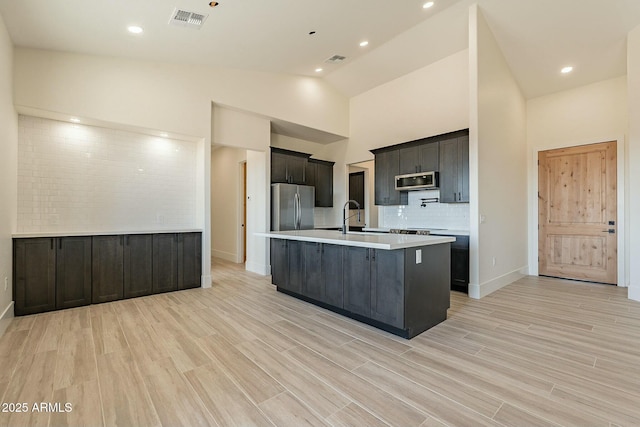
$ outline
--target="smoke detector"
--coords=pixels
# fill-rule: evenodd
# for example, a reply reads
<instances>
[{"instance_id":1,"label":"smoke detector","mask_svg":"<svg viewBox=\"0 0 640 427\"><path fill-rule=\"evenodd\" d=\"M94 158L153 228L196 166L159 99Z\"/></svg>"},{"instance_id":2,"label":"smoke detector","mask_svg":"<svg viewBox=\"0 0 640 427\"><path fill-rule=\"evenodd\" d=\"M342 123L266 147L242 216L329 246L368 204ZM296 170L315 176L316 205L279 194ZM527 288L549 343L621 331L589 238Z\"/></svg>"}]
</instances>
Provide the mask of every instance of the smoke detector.
<instances>
[{"instance_id":1,"label":"smoke detector","mask_svg":"<svg viewBox=\"0 0 640 427\"><path fill-rule=\"evenodd\" d=\"M325 60L325 63L329 63L338 64L343 62L346 58L345 56L338 55L334 55L329 58Z\"/></svg>"},{"instance_id":2,"label":"smoke detector","mask_svg":"<svg viewBox=\"0 0 640 427\"><path fill-rule=\"evenodd\" d=\"M191 28L196 29L200 29L208 16L207 14L202 14L188 11L176 8L173 12L169 20L169 24L178 26Z\"/></svg>"}]
</instances>

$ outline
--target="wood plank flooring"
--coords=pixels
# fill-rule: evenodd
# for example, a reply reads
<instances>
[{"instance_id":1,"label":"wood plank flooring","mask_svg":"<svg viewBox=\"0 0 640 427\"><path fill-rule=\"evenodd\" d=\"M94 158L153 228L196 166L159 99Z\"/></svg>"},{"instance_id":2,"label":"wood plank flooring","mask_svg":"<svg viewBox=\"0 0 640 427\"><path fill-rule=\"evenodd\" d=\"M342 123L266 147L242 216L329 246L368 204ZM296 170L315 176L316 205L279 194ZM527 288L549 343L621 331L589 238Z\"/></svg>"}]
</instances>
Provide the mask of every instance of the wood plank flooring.
<instances>
[{"instance_id":1,"label":"wood plank flooring","mask_svg":"<svg viewBox=\"0 0 640 427\"><path fill-rule=\"evenodd\" d=\"M627 300L626 289L529 276L478 301L452 291L452 305L445 322L408 341L276 292L269 279L246 272L240 266L214 259L212 288L188 290L13 319L0 341L0 410L15 410L15 404L27 403L27 412L0 412L0 426L209 426L561 426L640 426L640 303ZM52 404L44 411L32 411L43 402ZM73 410L64 412L66 402Z\"/></svg>"}]
</instances>

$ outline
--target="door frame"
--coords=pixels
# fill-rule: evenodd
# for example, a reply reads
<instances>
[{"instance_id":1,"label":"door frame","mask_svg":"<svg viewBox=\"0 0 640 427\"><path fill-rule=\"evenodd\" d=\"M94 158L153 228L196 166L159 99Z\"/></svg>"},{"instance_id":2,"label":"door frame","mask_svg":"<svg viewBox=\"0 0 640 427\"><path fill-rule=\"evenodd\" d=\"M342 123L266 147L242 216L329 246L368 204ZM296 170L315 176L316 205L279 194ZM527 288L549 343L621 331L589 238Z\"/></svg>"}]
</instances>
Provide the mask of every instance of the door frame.
<instances>
[{"instance_id":1,"label":"door frame","mask_svg":"<svg viewBox=\"0 0 640 427\"><path fill-rule=\"evenodd\" d=\"M626 155L627 149L624 136L601 138L588 140L565 142L567 143L558 142L543 146L539 145L533 147L530 152L529 175L529 274L539 276L538 261L538 168L537 162L539 152L612 141L616 142L617 154L617 205L618 209L617 216L617 245L618 259L617 266L618 282L617 286L628 287L628 272L629 258L628 244L629 240L626 219L628 215L628 209L625 197L626 187Z\"/></svg>"}]
</instances>

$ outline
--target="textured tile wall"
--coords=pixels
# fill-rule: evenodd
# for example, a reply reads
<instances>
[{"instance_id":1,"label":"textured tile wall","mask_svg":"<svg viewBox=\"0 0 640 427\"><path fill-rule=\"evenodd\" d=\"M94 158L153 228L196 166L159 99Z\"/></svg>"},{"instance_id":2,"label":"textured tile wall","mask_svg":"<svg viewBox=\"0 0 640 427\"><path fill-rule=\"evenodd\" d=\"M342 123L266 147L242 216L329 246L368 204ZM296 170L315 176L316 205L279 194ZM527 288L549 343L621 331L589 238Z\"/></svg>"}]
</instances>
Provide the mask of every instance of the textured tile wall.
<instances>
[{"instance_id":1,"label":"textured tile wall","mask_svg":"<svg viewBox=\"0 0 640 427\"><path fill-rule=\"evenodd\" d=\"M63 122L20 115L19 120L18 182L18 232L94 231L99 232L142 231L195 228L196 212L196 145L191 142L168 139L130 132Z\"/></svg>"},{"instance_id":2,"label":"textured tile wall","mask_svg":"<svg viewBox=\"0 0 640 427\"><path fill-rule=\"evenodd\" d=\"M470 226L469 221L469 203L455 204L433 203L426 203L424 207L421 207L421 198L439 198L439 190L427 190L425 191L413 191L408 193L408 205L404 206L385 206L379 208L379 227L390 228L436 228L459 229L468 230Z\"/></svg>"}]
</instances>

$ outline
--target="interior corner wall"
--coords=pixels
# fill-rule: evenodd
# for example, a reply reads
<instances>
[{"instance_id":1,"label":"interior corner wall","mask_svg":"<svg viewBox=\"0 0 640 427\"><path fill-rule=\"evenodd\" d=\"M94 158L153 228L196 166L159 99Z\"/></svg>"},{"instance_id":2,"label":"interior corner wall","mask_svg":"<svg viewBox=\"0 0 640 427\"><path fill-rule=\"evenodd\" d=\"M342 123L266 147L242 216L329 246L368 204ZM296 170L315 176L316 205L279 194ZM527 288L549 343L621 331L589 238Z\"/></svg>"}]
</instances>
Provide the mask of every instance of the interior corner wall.
<instances>
[{"instance_id":1,"label":"interior corner wall","mask_svg":"<svg viewBox=\"0 0 640 427\"><path fill-rule=\"evenodd\" d=\"M469 102L469 58L466 49L441 60L351 98L350 105L350 124L349 145L345 159L346 165L373 159L373 155L369 150L462 129L469 128L468 106Z\"/></svg>"},{"instance_id":2,"label":"interior corner wall","mask_svg":"<svg viewBox=\"0 0 640 427\"><path fill-rule=\"evenodd\" d=\"M640 72L640 25L628 33L627 44L628 53L627 59L629 128L628 129L628 151L627 162L629 174L627 182L635 184L628 186L629 213L628 218L633 218L635 221L629 221L629 259L636 262L630 262L628 298L640 301L640 261L640 167L640 119Z\"/></svg>"},{"instance_id":3,"label":"interior corner wall","mask_svg":"<svg viewBox=\"0 0 640 427\"><path fill-rule=\"evenodd\" d=\"M471 215L470 222L476 222L477 239L473 238L475 226L471 226L470 256L476 267L474 274L470 278L469 295L474 298L480 298L520 278L527 265L527 185L526 162L526 101L482 13L482 9L475 4L469 19L475 19L475 35L470 30L470 38L475 38L469 48L477 51L469 57L477 62L477 84L470 90L478 92L470 98L477 98L477 106L471 106L471 114L477 114L475 133L476 140L470 142L470 162L477 162L477 169L471 168L471 180L477 179L477 193L471 192L471 198L477 201L477 217Z\"/></svg>"},{"instance_id":4,"label":"interior corner wall","mask_svg":"<svg viewBox=\"0 0 640 427\"><path fill-rule=\"evenodd\" d=\"M621 76L572 89L527 100L527 165L529 180L528 196L529 202L529 274L538 275L538 252L537 157L539 151L616 140L622 141L618 147L618 209L618 223L619 241L618 245L619 263L619 285L627 287L629 274L629 259L628 250L623 249L629 247L628 230L628 197L628 167L625 163L628 144L626 136L629 123L629 113L627 97L627 76Z\"/></svg>"},{"instance_id":5,"label":"interior corner wall","mask_svg":"<svg viewBox=\"0 0 640 427\"><path fill-rule=\"evenodd\" d=\"M236 263L242 262L241 245L239 238L242 232L242 224L240 219L242 214L242 194L243 190L242 165L247 159L247 150L228 147L216 147L211 154L211 240L212 256Z\"/></svg>"},{"instance_id":6,"label":"interior corner wall","mask_svg":"<svg viewBox=\"0 0 640 427\"><path fill-rule=\"evenodd\" d=\"M270 178L269 174L270 164L270 157L267 152L248 150L246 154L247 158L247 245L245 269L264 276L270 274L270 262L269 239L264 237L257 237L254 233L263 232L268 232L270 228L270 213L269 209L270 203Z\"/></svg>"},{"instance_id":7,"label":"interior corner wall","mask_svg":"<svg viewBox=\"0 0 640 427\"><path fill-rule=\"evenodd\" d=\"M2 125L0 129L0 163L0 319L0 336L2 336L13 314L12 275L12 234L15 230L17 210L17 161L18 139L18 123L17 116L13 103L13 47L2 17L0 15L0 121Z\"/></svg>"}]
</instances>

